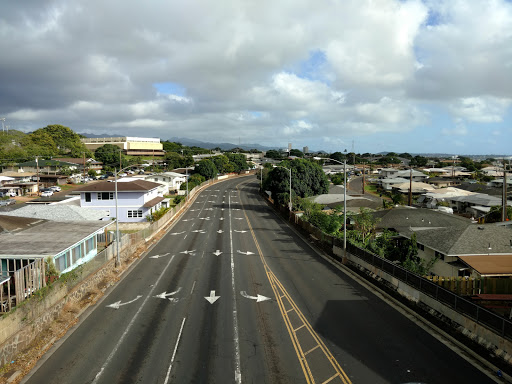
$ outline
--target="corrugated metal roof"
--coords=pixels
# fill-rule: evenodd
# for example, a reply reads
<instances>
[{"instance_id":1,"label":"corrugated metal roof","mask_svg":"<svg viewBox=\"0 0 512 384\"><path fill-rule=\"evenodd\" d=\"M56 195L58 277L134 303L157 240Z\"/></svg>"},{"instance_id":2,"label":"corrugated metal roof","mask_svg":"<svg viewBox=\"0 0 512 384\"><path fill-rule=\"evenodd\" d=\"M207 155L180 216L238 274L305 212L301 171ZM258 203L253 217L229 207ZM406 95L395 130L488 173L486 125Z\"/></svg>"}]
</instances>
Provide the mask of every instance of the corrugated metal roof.
<instances>
[{"instance_id":1,"label":"corrugated metal roof","mask_svg":"<svg viewBox=\"0 0 512 384\"><path fill-rule=\"evenodd\" d=\"M497 276L502 275L512 275L512 254L507 254L505 255L491 255L469 256L460 256L459 259L463 260L466 264L476 271L481 275L488 276L493 275Z\"/></svg>"}]
</instances>

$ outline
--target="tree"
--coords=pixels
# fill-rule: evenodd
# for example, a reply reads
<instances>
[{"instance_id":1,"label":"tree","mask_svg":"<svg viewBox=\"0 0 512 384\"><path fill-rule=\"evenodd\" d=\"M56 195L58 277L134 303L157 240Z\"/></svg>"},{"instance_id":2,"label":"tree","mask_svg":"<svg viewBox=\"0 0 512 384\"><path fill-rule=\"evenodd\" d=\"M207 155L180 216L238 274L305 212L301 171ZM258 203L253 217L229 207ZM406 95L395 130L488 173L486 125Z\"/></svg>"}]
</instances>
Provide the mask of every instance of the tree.
<instances>
[{"instance_id":1,"label":"tree","mask_svg":"<svg viewBox=\"0 0 512 384\"><path fill-rule=\"evenodd\" d=\"M266 158L277 159L281 159L282 157L280 152L276 150L268 150L265 155Z\"/></svg>"},{"instance_id":2,"label":"tree","mask_svg":"<svg viewBox=\"0 0 512 384\"><path fill-rule=\"evenodd\" d=\"M335 185L343 185L344 183L344 173L337 173L332 175L331 176L331 182Z\"/></svg>"},{"instance_id":3,"label":"tree","mask_svg":"<svg viewBox=\"0 0 512 384\"><path fill-rule=\"evenodd\" d=\"M351 231L351 236L363 244L365 248L369 243L376 235L376 229L377 225L380 220L371 214L371 211L367 208L362 207L358 215L351 216L354 221L354 227L355 231Z\"/></svg>"},{"instance_id":4,"label":"tree","mask_svg":"<svg viewBox=\"0 0 512 384\"><path fill-rule=\"evenodd\" d=\"M302 157L304 156L303 152L297 149L291 149L289 155L292 156L298 157Z\"/></svg>"},{"instance_id":5,"label":"tree","mask_svg":"<svg viewBox=\"0 0 512 384\"><path fill-rule=\"evenodd\" d=\"M63 154L67 154L73 157L81 157L85 153L87 157L91 157L91 153L80 140L80 136L68 127L56 124L54 125L49 125L43 128L37 130L32 134L37 134L42 131L50 135L58 149L59 153Z\"/></svg>"},{"instance_id":6,"label":"tree","mask_svg":"<svg viewBox=\"0 0 512 384\"><path fill-rule=\"evenodd\" d=\"M502 218L502 213L503 211L502 206L492 206L488 214L486 215L485 220L488 223L501 222ZM510 221L512 218L512 207L508 206L507 207L507 217Z\"/></svg>"},{"instance_id":7,"label":"tree","mask_svg":"<svg viewBox=\"0 0 512 384\"><path fill-rule=\"evenodd\" d=\"M410 165L413 166L423 167L427 165L428 161L428 158L422 156L416 155L410 161Z\"/></svg>"},{"instance_id":8,"label":"tree","mask_svg":"<svg viewBox=\"0 0 512 384\"><path fill-rule=\"evenodd\" d=\"M322 194L328 192L329 182L320 165L315 162L303 159L293 159L295 160L282 162L282 167L277 167L270 171L264 182L264 189L271 191L273 198L277 196L280 203L286 203L289 197L289 190L290 186L289 177L289 171L286 169L291 169L292 177L291 187L292 189L292 199L294 194L302 198Z\"/></svg>"},{"instance_id":9,"label":"tree","mask_svg":"<svg viewBox=\"0 0 512 384\"><path fill-rule=\"evenodd\" d=\"M343 162L345 158L346 158L344 154L340 152L334 152L328 157L335 160L336 160L340 162Z\"/></svg>"},{"instance_id":10,"label":"tree","mask_svg":"<svg viewBox=\"0 0 512 384\"><path fill-rule=\"evenodd\" d=\"M249 169L249 165L247 163L247 159L245 155L243 154L227 153L227 157L229 161L233 166L234 170L234 172L238 172Z\"/></svg>"},{"instance_id":11,"label":"tree","mask_svg":"<svg viewBox=\"0 0 512 384\"><path fill-rule=\"evenodd\" d=\"M182 148L183 150L183 146L181 143L177 142L163 141L162 143L163 149L164 151L169 152L181 152Z\"/></svg>"},{"instance_id":12,"label":"tree","mask_svg":"<svg viewBox=\"0 0 512 384\"><path fill-rule=\"evenodd\" d=\"M167 169L172 170L174 169L183 167L184 161L184 157L180 154L176 152L168 152L165 154L165 158L167 165Z\"/></svg>"},{"instance_id":13,"label":"tree","mask_svg":"<svg viewBox=\"0 0 512 384\"><path fill-rule=\"evenodd\" d=\"M106 166L114 167L119 168L119 156L120 148L114 145L110 144L105 144L95 150L94 155L95 159L102 162ZM123 164L123 155L121 155L121 163ZM126 164L126 159L124 161Z\"/></svg>"},{"instance_id":14,"label":"tree","mask_svg":"<svg viewBox=\"0 0 512 384\"><path fill-rule=\"evenodd\" d=\"M226 168L234 169L234 167L227 167L230 161L227 155L219 155L212 158L211 159L215 165L219 173L227 173Z\"/></svg>"},{"instance_id":15,"label":"tree","mask_svg":"<svg viewBox=\"0 0 512 384\"><path fill-rule=\"evenodd\" d=\"M56 156L59 152L57 146L52 137L49 133L42 129L40 129L24 137L22 144L27 152L28 156L40 156L49 157Z\"/></svg>"},{"instance_id":16,"label":"tree","mask_svg":"<svg viewBox=\"0 0 512 384\"><path fill-rule=\"evenodd\" d=\"M202 159L195 168L195 171L206 179L212 179L217 176L218 172L218 171L214 163L209 159Z\"/></svg>"}]
</instances>

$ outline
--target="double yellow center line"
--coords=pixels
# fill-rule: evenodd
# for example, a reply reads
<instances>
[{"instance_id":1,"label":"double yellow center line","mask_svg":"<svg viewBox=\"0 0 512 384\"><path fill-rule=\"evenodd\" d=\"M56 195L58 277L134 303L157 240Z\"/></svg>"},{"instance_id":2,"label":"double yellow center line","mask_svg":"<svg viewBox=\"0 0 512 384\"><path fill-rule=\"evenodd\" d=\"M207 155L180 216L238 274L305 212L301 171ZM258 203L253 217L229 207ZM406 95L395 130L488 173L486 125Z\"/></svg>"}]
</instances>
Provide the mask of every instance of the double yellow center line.
<instances>
[{"instance_id":1,"label":"double yellow center line","mask_svg":"<svg viewBox=\"0 0 512 384\"><path fill-rule=\"evenodd\" d=\"M350 384L352 383L335 358L312 327L279 280L271 270L264 257L248 217L244 208L243 210L244 214L265 271L273 291L295 351L307 382L313 384L318 382L323 384L340 382L344 384ZM243 204L240 198L240 203L243 209Z\"/></svg>"}]
</instances>

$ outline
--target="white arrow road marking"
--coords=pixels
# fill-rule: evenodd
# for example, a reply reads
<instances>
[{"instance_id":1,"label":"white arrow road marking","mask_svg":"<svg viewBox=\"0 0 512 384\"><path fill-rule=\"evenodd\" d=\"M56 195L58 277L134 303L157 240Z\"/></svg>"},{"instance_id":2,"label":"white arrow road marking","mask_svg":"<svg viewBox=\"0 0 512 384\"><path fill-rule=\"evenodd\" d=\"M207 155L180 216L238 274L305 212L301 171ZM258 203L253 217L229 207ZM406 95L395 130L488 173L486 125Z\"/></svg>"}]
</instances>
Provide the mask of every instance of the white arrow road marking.
<instances>
[{"instance_id":1,"label":"white arrow road marking","mask_svg":"<svg viewBox=\"0 0 512 384\"><path fill-rule=\"evenodd\" d=\"M121 301L118 301L112 304L105 306L108 307L116 309L119 309L120 306L122 306L133 303L134 302L143 296L139 295L134 299L125 303L121 303Z\"/></svg>"},{"instance_id":2,"label":"white arrow road marking","mask_svg":"<svg viewBox=\"0 0 512 384\"><path fill-rule=\"evenodd\" d=\"M249 251L245 252L243 252L239 250L236 251L241 254L248 255L254 254L254 253Z\"/></svg>"},{"instance_id":3,"label":"white arrow road marking","mask_svg":"<svg viewBox=\"0 0 512 384\"><path fill-rule=\"evenodd\" d=\"M217 195L213 195L212 193L211 197L217 197Z\"/></svg>"},{"instance_id":4,"label":"white arrow road marking","mask_svg":"<svg viewBox=\"0 0 512 384\"><path fill-rule=\"evenodd\" d=\"M215 203L215 201L209 201L207 202L214 203Z\"/></svg>"},{"instance_id":5,"label":"white arrow road marking","mask_svg":"<svg viewBox=\"0 0 512 384\"><path fill-rule=\"evenodd\" d=\"M213 254L217 256L218 256L224 252L219 251L221 250L216 250Z\"/></svg>"},{"instance_id":6,"label":"white arrow road marking","mask_svg":"<svg viewBox=\"0 0 512 384\"><path fill-rule=\"evenodd\" d=\"M192 212L197 211L201 209L190 209L188 210Z\"/></svg>"},{"instance_id":7,"label":"white arrow road marking","mask_svg":"<svg viewBox=\"0 0 512 384\"><path fill-rule=\"evenodd\" d=\"M164 253L166 254L158 255L151 256L148 258L156 259L167 256L171 253Z\"/></svg>"},{"instance_id":8,"label":"white arrow road marking","mask_svg":"<svg viewBox=\"0 0 512 384\"><path fill-rule=\"evenodd\" d=\"M205 297L206 300L212 304L220 298L220 296L215 296L215 290L213 290L210 292L210 296Z\"/></svg>"},{"instance_id":9,"label":"white arrow road marking","mask_svg":"<svg viewBox=\"0 0 512 384\"><path fill-rule=\"evenodd\" d=\"M210 220L210 217L203 217L205 218L200 218L198 219L205 220Z\"/></svg>"},{"instance_id":10,"label":"white arrow road marking","mask_svg":"<svg viewBox=\"0 0 512 384\"><path fill-rule=\"evenodd\" d=\"M243 220L243 218L235 218L235 220Z\"/></svg>"},{"instance_id":11,"label":"white arrow road marking","mask_svg":"<svg viewBox=\"0 0 512 384\"><path fill-rule=\"evenodd\" d=\"M191 232L195 233L199 233L203 234L206 233L205 230L201 229L197 230L194 230Z\"/></svg>"},{"instance_id":12,"label":"white arrow road marking","mask_svg":"<svg viewBox=\"0 0 512 384\"><path fill-rule=\"evenodd\" d=\"M108 356L106 360L92 382L92 384L97 384L99 380L106 368L108 366L126 337L139 315L142 310L152 294L155 288L164 275L166 271L174 259L174 256L172 256L168 263L162 271L153 286L150 290L148 296L144 300L124 331L114 348Z\"/></svg>"},{"instance_id":13,"label":"white arrow road marking","mask_svg":"<svg viewBox=\"0 0 512 384\"><path fill-rule=\"evenodd\" d=\"M213 190L216 192L220 192L220 190Z\"/></svg>"},{"instance_id":14,"label":"white arrow road marking","mask_svg":"<svg viewBox=\"0 0 512 384\"><path fill-rule=\"evenodd\" d=\"M186 251L179 252L185 254L189 254L193 255L195 251L196 250L188 251L190 250L186 250Z\"/></svg>"},{"instance_id":15,"label":"white arrow road marking","mask_svg":"<svg viewBox=\"0 0 512 384\"><path fill-rule=\"evenodd\" d=\"M239 230L234 230L234 232L241 233L245 233L248 232L244 230L238 231Z\"/></svg>"},{"instance_id":16,"label":"white arrow road marking","mask_svg":"<svg viewBox=\"0 0 512 384\"><path fill-rule=\"evenodd\" d=\"M181 290L181 287L180 287L175 291L170 293L166 293L165 290L163 293L153 296L156 298L167 299L171 301L172 302L176 302L180 299L169 297L167 296L172 296L177 293Z\"/></svg>"},{"instance_id":17,"label":"white arrow road marking","mask_svg":"<svg viewBox=\"0 0 512 384\"><path fill-rule=\"evenodd\" d=\"M170 233L170 235L180 235L186 232L184 231L180 232L174 233Z\"/></svg>"},{"instance_id":18,"label":"white arrow road marking","mask_svg":"<svg viewBox=\"0 0 512 384\"><path fill-rule=\"evenodd\" d=\"M217 233L221 234L221 233L225 232L222 230L218 230Z\"/></svg>"},{"instance_id":19,"label":"white arrow road marking","mask_svg":"<svg viewBox=\"0 0 512 384\"><path fill-rule=\"evenodd\" d=\"M207 210L211 211L215 209L213 208L205 208L204 210L206 211Z\"/></svg>"},{"instance_id":20,"label":"white arrow road marking","mask_svg":"<svg viewBox=\"0 0 512 384\"><path fill-rule=\"evenodd\" d=\"M183 222L184 220L184 222L193 220L193 218L189 219L182 219Z\"/></svg>"},{"instance_id":21,"label":"white arrow road marking","mask_svg":"<svg viewBox=\"0 0 512 384\"><path fill-rule=\"evenodd\" d=\"M256 300L256 302L260 302L268 300L270 300L270 298L259 294L255 297L256 296L251 296L246 293L245 291L240 291L241 295L246 298Z\"/></svg>"}]
</instances>

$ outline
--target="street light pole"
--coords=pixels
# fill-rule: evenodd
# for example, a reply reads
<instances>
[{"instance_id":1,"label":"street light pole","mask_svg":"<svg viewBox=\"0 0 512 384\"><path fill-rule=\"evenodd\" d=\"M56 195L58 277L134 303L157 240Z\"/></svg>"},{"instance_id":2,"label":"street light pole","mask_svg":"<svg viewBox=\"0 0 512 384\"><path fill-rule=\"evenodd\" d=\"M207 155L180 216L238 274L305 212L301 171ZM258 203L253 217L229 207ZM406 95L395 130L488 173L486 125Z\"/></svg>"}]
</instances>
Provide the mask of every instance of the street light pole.
<instances>
[{"instance_id":1,"label":"street light pole","mask_svg":"<svg viewBox=\"0 0 512 384\"><path fill-rule=\"evenodd\" d=\"M120 238L119 237L119 228L118 207L118 198L117 177L117 172L115 167L114 171L115 179L115 205L116 225L116 267L120 267L120 259L119 242Z\"/></svg>"},{"instance_id":2,"label":"street light pole","mask_svg":"<svg viewBox=\"0 0 512 384\"><path fill-rule=\"evenodd\" d=\"M347 263L347 253L346 240L347 236L346 231L346 215L347 213L346 208L347 188L346 165L346 161L347 151L345 148L344 152L345 156L343 164L344 166L344 197L343 220L344 235L343 240L343 250L344 248L342 263L345 264ZM341 161L329 158L326 158L314 157L315 160L319 160L323 159L337 162L341 164ZM363 187L364 189L364 184Z\"/></svg>"},{"instance_id":3,"label":"street light pole","mask_svg":"<svg viewBox=\"0 0 512 384\"><path fill-rule=\"evenodd\" d=\"M346 166L346 155L347 151L345 148L344 154L345 152L344 165L344 211L343 218L344 226L343 224L344 230L344 246L343 244L344 252L342 262L342 263L346 264L347 260L346 237L347 239L346 230L346 195L347 187Z\"/></svg>"}]
</instances>

